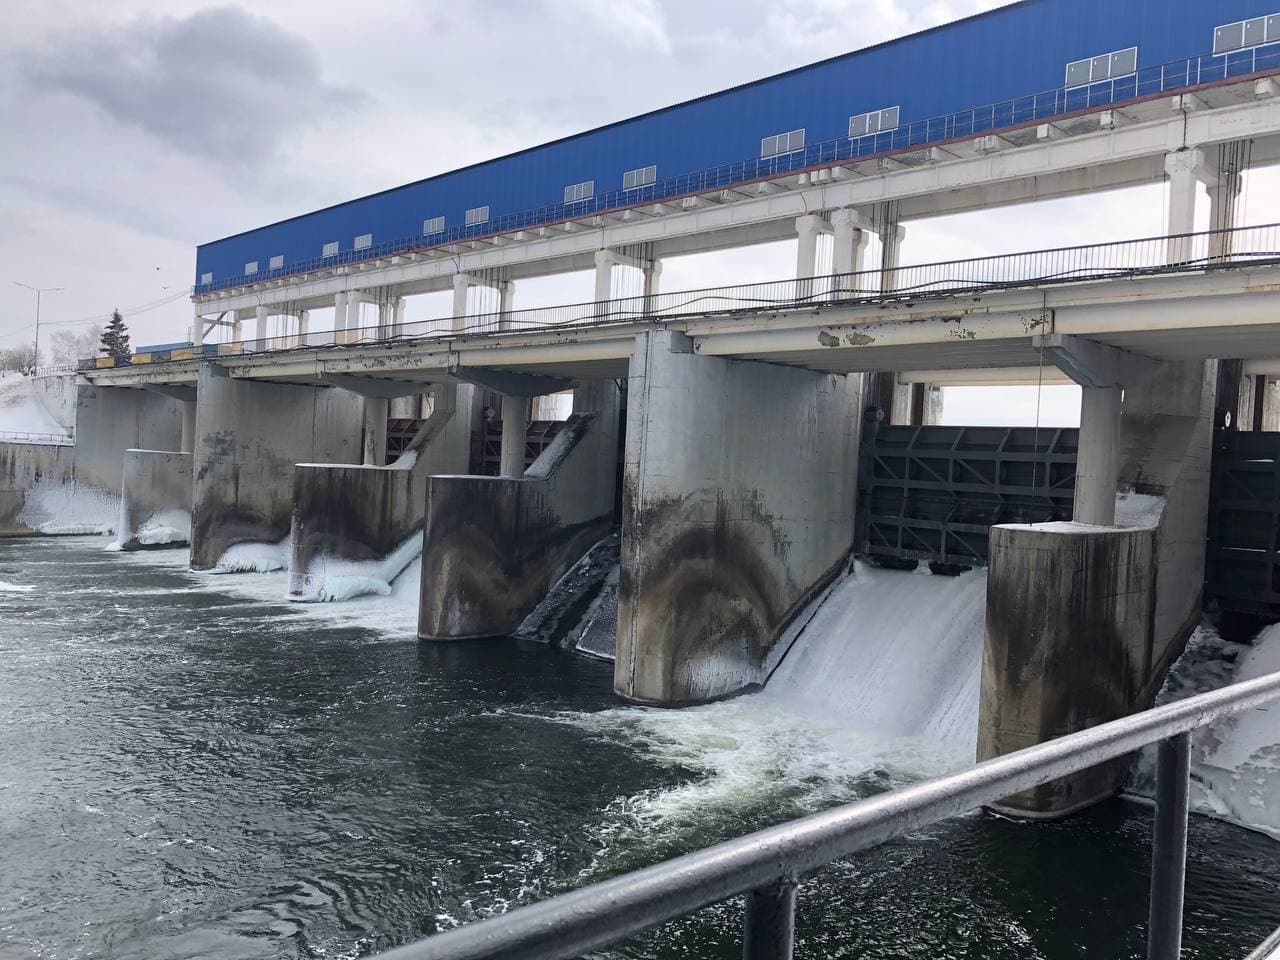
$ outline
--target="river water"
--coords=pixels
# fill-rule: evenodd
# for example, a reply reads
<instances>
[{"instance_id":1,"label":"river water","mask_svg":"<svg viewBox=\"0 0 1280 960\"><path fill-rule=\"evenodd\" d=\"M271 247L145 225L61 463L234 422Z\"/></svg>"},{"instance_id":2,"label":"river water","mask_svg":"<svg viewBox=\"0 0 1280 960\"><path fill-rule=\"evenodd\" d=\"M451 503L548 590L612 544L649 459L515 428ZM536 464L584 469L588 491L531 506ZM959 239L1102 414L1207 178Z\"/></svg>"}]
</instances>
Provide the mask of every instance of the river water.
<instances>
[{"instance_id":1,"label":"river water","mask_svg":"<svg viewBox=\"0 0 1280 960\"><path fill-rule=\"evenodd\" d=\"M509 641L432 646L414 640L411 596L397 595L308 608L284 603L282 575L213 576L185 571L182 552L112 555L98 538L0 541L0 958L356 957L772 823L938 772L932 743L822 722L792 711L784 697L749 697L696 710L658 711L621 707L611 693L611 665ZM1120 799L1064 823L1032 826L981 815L963 817L828 869L803 884L798 919L798 957L1142 957L1148 880L1149 810ZM1241 958L1280 921L1280 844L1226 823L1197 817L1192 822L1185 956ZM622 946L614 955L633 957L737 957L740 905L728 902Z\"/></svg>"}]
</instances>

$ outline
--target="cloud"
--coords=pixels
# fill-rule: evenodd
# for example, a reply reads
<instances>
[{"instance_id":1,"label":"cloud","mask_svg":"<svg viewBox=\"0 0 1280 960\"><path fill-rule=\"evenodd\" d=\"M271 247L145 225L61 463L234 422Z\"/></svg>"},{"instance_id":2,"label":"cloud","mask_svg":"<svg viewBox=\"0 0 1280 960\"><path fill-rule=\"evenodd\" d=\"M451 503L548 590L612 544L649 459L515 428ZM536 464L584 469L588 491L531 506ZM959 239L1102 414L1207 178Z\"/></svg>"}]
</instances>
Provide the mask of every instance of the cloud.
<instances>
[{"instance_id":1,"label":"cloud","mask_svg":"<svg viewBox=\"0 0 1280 960\"><path fill-rule=\"evenodd\" d=\"M66 93L95 105L116 121L135 126L184 151L240 168L269 159L300 128L315 125L337 112L347 112L366 101L361 92L324 83L318 56L307 42L271 21L232 6L203 9L183 18L143 16L117 27L85 26L53 36L42 51L29 53L23 63L25 77L39 88Z\"/></svg>"}]
</instances>

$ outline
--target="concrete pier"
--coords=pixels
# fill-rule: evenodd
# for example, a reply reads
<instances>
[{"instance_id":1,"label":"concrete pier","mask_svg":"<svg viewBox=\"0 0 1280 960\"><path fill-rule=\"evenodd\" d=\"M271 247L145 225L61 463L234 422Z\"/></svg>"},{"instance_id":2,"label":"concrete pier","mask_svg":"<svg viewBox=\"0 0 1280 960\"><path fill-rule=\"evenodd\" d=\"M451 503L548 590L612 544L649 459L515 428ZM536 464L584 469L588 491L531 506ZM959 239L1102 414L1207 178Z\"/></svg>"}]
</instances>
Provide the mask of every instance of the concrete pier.
<instances>
[{"instance_id":1,"label":"concrete pier","mask_svg":"<svg viewBox=\"0 0 1280 960\"><path fill-rule=\"evenodd\" d=\"M354 463L360 459L362 399L342 389L235 380L215 364L204 364L199 373L192 516L191 567L198 570L215 568L230 548L240 544L258 544L279 549L280 559L270 558L272 565L284 566L284 542L290 533L294 466L300 462Z\"/></svg>"},{"instance_id":2,"label":"concrete pier","mask_svg":"<svg viewBox=\"0 0 1280 960\"><path fill-rule=\"evenodd\" d=\"M777 640L789 621L845 564L853 543L861 377L694 355L690 339L666 330L639 335L629 377L625 467L622 561L615 688L620 695L639 702L671 705L703 702L749 689L764 681Z\"/></svg>"},{"instance_id":3,"label":"concrete pier","mask_svg":"<svg viewBox=\"0 0 1280 960\"><path fill-rule=\"evenodd\" d=\"M306 601L332 599L385 588L420 554L422 528L426 507L428 478L433 474L466 473L470 456L470 408L475 390L470 384L446 383L432 390L431 413L402 457L387 467L303 463L294 467L289 554L289 598Z\"/></svg>"},{"instance_id":4,"label":"concrete pier","mask_svg":"<svg viewBox=\"0 0 1280 960\"><path fill-rule=\"evenodd\" d=\"M1081 512L1081 485L1087 488L1087 512L1096 522L992 527L986 631L983 659L978 759L986 759L1149 708L1167 671L1200 619L1217 364L1199 361L1148 364L1130 356L1122 368L1141 373L1126 382L1118 442L1101 449L1114 421L1109 406L1082 424L1080 471L1090 475L1077 478L1077 513ZM998 809L1024 818L1062 817L1121 790L1128 766L1119 762L1002 801ZM1106 477L1115 477L1107 505L1098 501ZM1085 388L1085 404L1092 392L1107 398L1106 388ZM1097 455L1084 456L1091 445Z\"/></svg>"},{"instance_id":5,"label":"concrete pier","mask_svg":"<svg viewBox=\"0 0 1280 960\"><path fill-rule=\"evenodd\" d=\"M120 523L117 532L117 539L123 551L188 544L190 537L192 497L192 454L188 452L155 451L134 449L126 451L122 486Z\"/></svg>"},{"instance_id":6,"label":"concrete pier","mask_svg":"<svg viewBox=\"0 0 1280 960\"><path fill-rule=\"evenodd\" d=\"M419 637L430 640L454 640L509 635L562 574L613 526L616 481L618 391L613 381L592 381L575 389L574 412L560 433L522 477L432 476L429 480L424 534Z\"/></svg>"}]
</instances>

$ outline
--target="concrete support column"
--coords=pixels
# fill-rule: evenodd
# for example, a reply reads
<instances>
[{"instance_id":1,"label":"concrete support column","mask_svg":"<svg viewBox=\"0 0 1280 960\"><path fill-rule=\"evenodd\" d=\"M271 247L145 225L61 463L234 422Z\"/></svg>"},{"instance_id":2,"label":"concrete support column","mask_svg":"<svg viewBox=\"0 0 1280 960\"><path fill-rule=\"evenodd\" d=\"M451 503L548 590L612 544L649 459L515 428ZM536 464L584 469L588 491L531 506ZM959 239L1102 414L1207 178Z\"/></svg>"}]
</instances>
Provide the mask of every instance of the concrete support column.
<instances>
[{"instance_id":1,"label":"concrete support column","mask_svg":"<svg viewBox=\"0 0 1280 960\"><path fill-rule=\"evenodd\" d=\"M499 282L499 311L501 315L498 326L498 330L505 330L512 329L510 320L508 316L514 309L514 303L515 283L509 280Z\"/></svg>"},{"instance_id":2,"label":"concrete support column","mask_svg":"<svg viewBox=\"0 0 1280 960\"><path fill-rule=\"evenodd\" d=\"M243 340L243 321L236 313L230 327L232 342L239 342Z\"/></svg>"},{"instance_id":3,"label":"concrete support column","mask_svg":"<svg viewBox=\"0 0 1280 960\"><path fill-rule=\"evenodd\" d=\"M194 448L195 427L196 421L196 401L181 401L182 411L182 420L180 444L180 452L187 453L193 452Z\"/></svg>"},{"instance_id":4,"label":"concrete support column","mask_svg":"<svg viewBox=\"0 0 1280 960\"><path fill-rule=\"evenodd\" d=\"M808 214L796 218L795 224L798 238L796 268L796 279L814 278L818 271L818 236L831 232L831 226L825 219L815 214Z\"/></svg>"},{"instance_id":5,"label":"concrete support column","mask_svg":"<svg viewBox=\"0 0 1280 960\"><path fill-rule=\"evenodd\" d=\"M305 345L309 331L309 322L310 310L302 310L297 313L298 325L298 341L299 345Z\"/></svg>"},{"instance_id":6,"label":"concrete support column","mask_svg":"<svg viewBox=\"0 0 1280 960\"><path fill-rule=\"evenodd\" d=\"M393 326L393 333L398 334L402 331L405 323L406 303L405 297L401 296L395 298L393 316L392 320Z\"/></svg>"},{"instance_id":7,"label":"concrete support column","mask_svg":"<svg viewBox=\"0 0 1280 960\"><path fill-rule=\"evenodd\" d=\"M619 262L617 256L611 250L602 250L595 251L595 275L594 302L598 303L607 301L612 299L612 289L613 269Z\"/></svg>"},{"instance_id":8,"label":"concrete support column","mask_svg":"<svg viewBox=\"0 0 1280 960\"><path fill-rule=\"evenodd\" d=\"M456 273L453 277L453 296L452 313L453 321L452 327L455 331L465 328L465 320L468 310L468 294L473 282L471 277L464 273Z\"/></svg>"},{"instance_id":9,"label":"concrete support column","mask_svg":"<svg viewBox=\"0 0 1280 960\"><path fill-rule=\"evenodd\" d=\"M656 259L646 260L642 268L643 274L643 293L645 300L645 314L652 313L654 308L654 298L659 294L660 282L663 265L661 261Z\"/></svg>"},{"instance_id":10,"label":"concrete support column","mask_svg":"<svg viewBox=\"0 0 1280 960\"><path fill-rule=\"evenodd\" d=\"M361 315L361 309L363 301L363 296L360 290L353 290L348 292L347 303L347 312L345 330L353 331L359 328L362 322ZM354 335L348 339L355 340Z\"/></svg>"},{"instance_id":11,"label":"concrete support column","mask_svg":"<svg viewBox=\"0 0 1280 960\"><path fill-rule=\"evenodd\" d=\"M266 340L268 336L269 312L268 308L264 305L258 305L255 311L255 328L254 339L259 341Z\"/></svg>"},{"instance_id":12,"label":"concrete support column","mask_svg":"<svg viewBox=\"0 0 1280 960\"><path fill-rule=\"evenodd\" d=\"M190 328L189 338L193 346L199 347L203 341L203 333L205 322L203 317L197 315L194 319L194 321Z\"/></svg>"},{"instance_id":13,"label":"concrete support column","mask_svg":"<svg viewBox=\"0 0 1280 960\"><path fill-rule=\"evenodd\" d=\"M363 464L373 466L385 466L387 453L387 431L390 400L382 398L364 398L364 427Z\"/></svg>"},{"instance_id":14,"label":"concrete support column","mask_svg":"<svg viewBox=\"0 0 1280 960\"><path fill-rule=\"evenodd\" d=\"M1074 500L1074 519L1078 522L1101 526L1112 526L1115 521L1115 505L1119 468L1119 455L1122 390L1119 386L1082 387L1081 421Z\"/></svg>"},{"instance_id":15,"label":"concrete support column","mask_svg":"<svg viewBox=\"0 0 1280 960\"><path fill-rule=\"evenodd\" d=\"M1171 239L1167 242L1167 263L1179 263L1191 259L1194 253L1191 241L1179 236L1196 232L1196 202L1200 183L1212 182L1205 154L1201 149L1193 148L1167 154L1165 158L1165 168L1168 181L1168 196L1166 233Z\"/></svg>"},{"instance_id":16,"label":"concrete support column","mask_svg":"<svg viewBox=\"0 0 1280 960\"><path fill-rule=\"evenodd\" d=\"M897 271L900 263L901 246L905 236L905 227L894 221L881 226L880 237L882 245L881 270L881 292L890 292L897 288L899 280Z\"/></svg>"},{"instance_id":17,"label":"concrete support column","mask_svg":"<svg viewBox=\"0 0 1280 960\"><path fill-rule=\"evenodd\" d=\"M853 208L842 208L832 212L833 244L833 273L838 274L856 274L862 272L865 249L869 238L865 228L864 218ZM848 289L851 285L847 283L842 286Z\"/></svg>"},{"instance_id":18,"label":"concrete support column","mask_svg":"<svg viewBox=\"0 0 1280 960\"><path fill-rule=\"evenodd\" d=\"M525 450L529 421L529 399L525 397L511 396L504 396L501 403L502 433L500 455L500 475L506 477L520 477L524 475L525 467Z\"/></svg>"},{"instance_id":19,"label":"concrete support column","mask_svg":"<svg viewBox=\"0 0 1280 960\"><path fill-rule=\"evenodd\" d=\"M347 322L347 304L348 294L344 291L335 294L334 303L335 314L334 321L334 332L344 330Z\"/></svg>"}]
</instances>

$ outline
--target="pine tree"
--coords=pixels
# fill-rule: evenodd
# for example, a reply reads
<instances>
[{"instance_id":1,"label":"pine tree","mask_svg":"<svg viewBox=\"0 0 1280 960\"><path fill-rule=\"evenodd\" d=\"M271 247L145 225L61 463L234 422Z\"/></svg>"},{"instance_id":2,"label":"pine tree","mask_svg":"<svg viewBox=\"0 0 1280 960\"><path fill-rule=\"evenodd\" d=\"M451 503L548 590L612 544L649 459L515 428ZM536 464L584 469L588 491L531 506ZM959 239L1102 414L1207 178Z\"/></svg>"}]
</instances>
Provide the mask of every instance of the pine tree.
<instances>
[{"instance_id":1,"label":"pine tree","mask_svg":"<svg viewBox=\"0 0 1280 960\"><path fill-rule=\"evenodd\" d=\"M127 363L131 357L131 349L129 337L125 323L119 309L114 309L110 320L101 336L101 345L98 352L113 357L117 364Z\"/></svg>"}]
</instances>

